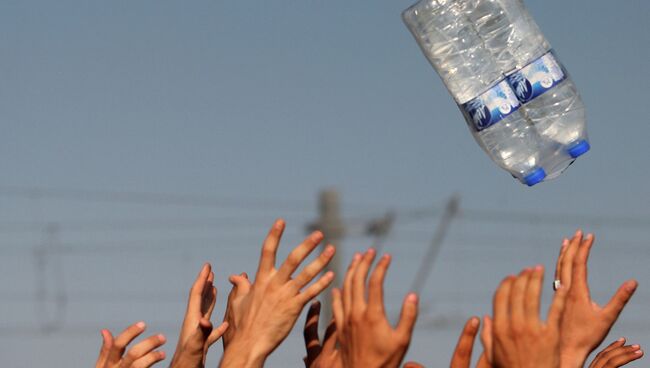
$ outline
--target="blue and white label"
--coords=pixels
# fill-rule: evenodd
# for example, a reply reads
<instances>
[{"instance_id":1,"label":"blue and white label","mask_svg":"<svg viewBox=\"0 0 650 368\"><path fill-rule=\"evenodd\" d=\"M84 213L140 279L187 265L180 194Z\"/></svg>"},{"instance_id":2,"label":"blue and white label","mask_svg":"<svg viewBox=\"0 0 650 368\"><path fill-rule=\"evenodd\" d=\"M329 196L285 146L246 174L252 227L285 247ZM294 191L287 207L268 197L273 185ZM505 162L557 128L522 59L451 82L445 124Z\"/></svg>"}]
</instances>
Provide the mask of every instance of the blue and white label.
<instances>
[{"instance_id":1,"label":"blue and white label","mask_svg":"<svg viewBox=\"0 0 650 368\"><path fill-rule=\"evenodd\" d=\"M566 79L566 74L552 51L551 51L507 77L507 79L516 95L519 100L524 104L530 101L551 89Z\"/></svg>"},{"instance_id":2,"label":"blue and white label","mask_svg":"<svg viewBox=\"0 0 650 368\"><path fill-rule=\"evenodd\" d=\"M485 129L499 122L517 110L521 105L507 81L503 80L487 91L474 99L466 103L461 105L461 109L475 129L478 131Z\"/></svg>"}]
</instances>

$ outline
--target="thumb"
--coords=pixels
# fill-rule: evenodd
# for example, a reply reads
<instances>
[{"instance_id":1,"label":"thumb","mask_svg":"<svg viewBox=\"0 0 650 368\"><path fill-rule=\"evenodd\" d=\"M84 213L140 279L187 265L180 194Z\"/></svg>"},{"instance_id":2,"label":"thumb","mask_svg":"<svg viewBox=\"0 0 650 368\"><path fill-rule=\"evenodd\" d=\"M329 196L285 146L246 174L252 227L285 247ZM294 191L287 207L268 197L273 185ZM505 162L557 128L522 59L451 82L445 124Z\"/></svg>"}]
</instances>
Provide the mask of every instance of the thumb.
<instances>
[{"instance_id":1,"label":"thumb","mask_svg":"<svg viewBox=\"0 0 650 368\"><path fill-rule=\"evenodd\" d=\"M622 284L606 306L604 308L605 313L610 317L612 322L616 320L626 305L633 295L639 283L635 280L629 280Z\"/></svg>"},{"instance_id":2,"label":"thumb","mask_svg":"<svg viewBox=\"0 0 650 368\"><path fill-rule=\"evenodd\" d=\"M228 322L224 321L222 324L212 330L207 337L206 342L206 344L208 348L213 344L220 339L227 330L229 326Z\"/></svg>"},{"instance_id":3,"label":"thumb","mask_svg":"<svg viewBox=\"0 0 650 368\"><path fill-rule=\"evenodd\" d=\"M408 335L408 340L410 340L417 317L418 313L418 296L414 293L409 293L403 303L400 319L397 326L397 331L402 334Z\"/></svg>"}]
</instances>

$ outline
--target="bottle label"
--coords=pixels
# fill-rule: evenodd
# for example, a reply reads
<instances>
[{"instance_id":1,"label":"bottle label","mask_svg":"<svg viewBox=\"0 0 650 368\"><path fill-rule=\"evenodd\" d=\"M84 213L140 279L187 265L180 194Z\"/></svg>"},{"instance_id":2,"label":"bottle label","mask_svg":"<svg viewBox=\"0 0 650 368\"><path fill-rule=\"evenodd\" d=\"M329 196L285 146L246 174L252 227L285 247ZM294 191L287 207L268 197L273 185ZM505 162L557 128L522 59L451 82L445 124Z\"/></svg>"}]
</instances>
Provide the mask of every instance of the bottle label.
<instances>
[{"instance_id":1,"label":"bottle label","mask_svg":"<svg viewBox=\"0 0 650 368\"><path fill-rule=\"evenodd\" d=\"M566 73L552 51L551 51L519 70L508 76L507 79L519 100L524 104L530 101L551 89L567 78Z\"/></svg>"},{"instance_id":2,"label":"bottle label","mask_svg":"<svg viewBox=\"0 0 650 368\"><path fill-rule=\"evenodd\" d=\"M474 99L461 105L461 109L472 126L478 131L485 129L499 122L517 110L522 106L506 80L502 80L490 89Z\"/></svg>"}]
</instances>

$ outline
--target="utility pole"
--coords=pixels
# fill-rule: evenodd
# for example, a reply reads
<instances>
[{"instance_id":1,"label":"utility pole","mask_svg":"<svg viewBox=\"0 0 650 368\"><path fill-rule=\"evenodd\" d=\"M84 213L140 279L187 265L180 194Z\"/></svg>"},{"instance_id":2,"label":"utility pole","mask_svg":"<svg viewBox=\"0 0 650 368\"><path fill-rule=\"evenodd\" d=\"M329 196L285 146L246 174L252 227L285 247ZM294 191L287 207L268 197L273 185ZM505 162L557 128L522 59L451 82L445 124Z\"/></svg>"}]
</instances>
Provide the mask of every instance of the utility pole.
<instances>
[{"instance_id":1,"label":"utility pole","mask_svg":"<svg viewBox=\"0 0 650 368\"><path fill-rule=\"evenodd\" d=\"M42 332L46 334L54 332L62 328L65 320L67 305L67 297L64 280L64 272L61 258L58 247L58 237L60 230L59 225L55 223L49 223L45 229L45 238L43 244L34 250L34 257L36 281L36 296L37 314ZM49 313L50 299L50 290L54 299L54 309L53 313Z\"/></svg>"},{"instance_id":2,"label":"utility pole","mask_svg":"<svg viewBox=\"0 0 650 368\"><path fill-rule=\"evenodd\" d=\"M420 294L432 268L439 251L446 236L447 231L450 225L452 220L458 212L460 199L457 195L453 195L448 201L444 212L436 229L432 240L427 252L421 262L410 291Z\"/></svg>"},{"instance_id":3,"label":"utility pole","mask_svg":"<svg viewBox=\"0 0 650 368\"><path fill-rule=\"evenodd\" d=\"M341 286L341 259L339 246L346 232L344 223L341 217L340 204L340 197L338 191L334 189L326 189L319 192L318 204L319 216L318 220L307 226L308 231L321 230L325 236L321 246L323 248L330 244L336 247L337 251L327 267L327 271L333 271L335 275L332 285ZM331 286L323 292L324 298L322 305L321 321L327 321L320 327L326 327L332 317L331 301Z\"/></svg>"}]
</instances>

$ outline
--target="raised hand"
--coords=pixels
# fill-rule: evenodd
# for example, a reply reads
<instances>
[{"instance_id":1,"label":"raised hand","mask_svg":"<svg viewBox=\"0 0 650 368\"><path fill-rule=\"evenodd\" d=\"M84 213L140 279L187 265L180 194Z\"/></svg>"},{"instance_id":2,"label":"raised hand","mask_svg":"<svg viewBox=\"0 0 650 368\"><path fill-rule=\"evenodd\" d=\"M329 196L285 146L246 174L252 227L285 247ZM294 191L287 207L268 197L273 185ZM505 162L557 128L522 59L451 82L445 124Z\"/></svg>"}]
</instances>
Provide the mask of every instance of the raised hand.
<instances>
[{"instance_id":1,"label":"raised hand","mask_svg":"<svg viewBox=\"0 0 650 368\"><path fill-rule=\"evenodd\" d=\"M172 368L203 368L209 347L220 338L228 327L228 323L225 322L215 329L210 321L211 315L214 309L216 301L217 291L213 285L214 279L214 274L211 269L211 264L205 263L190 290L187 308L180 334L176 350L170 366Z\"/></svg>"},{"instance_id":2,"label":"raised hand","mask_svg":"<svg viewBox=\"0 0 650 368\"><path fill-rule=\"evenodd\" d=\"M517 277L509 276L503 280L494 296L494 317L492 329L493 335L493 363L495 367L512 368L555 368L560 367L560 323L567 291L562 286L557 290L550 309L546 323L540 320L540 310L541 288L543 277L543 266L537 266L533 269L525 269Z\"/></svg>"},{"instance_id":3,"label":"raised hand","mask_svg":"<svg viewBox=\"0 0 650 368\"><path fill-rule=\"evenodd\" d=\"M136 344L127 351L127 346L136 338L143 333L146 327L145 322L139 322L130 326L114 339L110 331L105 329L101 331L103 342L98 359L96 363L96 368L147 368L152 366L165 358L165 352L155 350L166 342L166 338L160 334L154 335L147 338Z\"/></svg>"},{"instance_id":4,"label":"raised hand","mask_svg":"<svg viewBox=\"0 0 650 368\"><path fill-rule=\"evenodd\" d=\"M418 311L418 296L412 293L407 295L403 304L400 320L396 328L392 327L386 316L383 298L383 285L386 272L390 262L390 256L384 255L375 268L366 287L366 280L370 268L375 256L375 251L371 248L362 257L357 254L351 263L346 274L342 291L337 289L333 289L333 309L342 359L344 367L399 367L402 360L409 346Z\"/></svg>"},{"instance_id":5,"label":"raised hand","mask_svg":"<svg viewBox=\"0 0 650 368\"><path fill-rule=\"evenodd\" d=\"M306 368L342 368L343 366L340 354L336 346L337 338L336 325L333 319L329 324L322 342L319 338L318 332L318 328L320 316L321 306L320 302L316 301L311 305L307 315L304 330L305 345L307 354L304 360Z\"/></svg>"},{"instance_id":6,"label":"raised hand","mask_svg":"<svg viewBox=\"0 0 650 368\"><path fill-rule=\"evenodd\" d=\"M556 277L564 288L569 289L562 324L561 347L562 368L582 367L589 354L599 346L606 337L618 317L634 293L638 285L635 280L628 280L622 284L606 306L601 307L591 299L587 277L587 260L595 237L589 233L584 239L581 231L577 231L571 240L564 240L556 271Z\"/></svg>"},{"instance_id":7,"label":"raised hand","mask_svg":"<svg viewBox=\"0 0 650 368\"><path fill-rule=\"evenodd\" d=\"M280 268L275 268L276 254L285 224L283 220L277 220L264 242L260 261L254 283L250 284L247 278L240 276L231 276L231 282L235 283L237 289L235 298L228 312L227 320L231 321L230 328L234 327L232 335L229 335L221 365L223 367L260 367L267 357L288 335L306 303L323 291L332 281L334 276L332 272L328 272L311 285L307 286L322 271L332 258L336 249L329 244L318 258L309 264L293 279L292 275L323 239L323 234L317 231L308 236L298 247L294 248Z\"/></svg>"},{"instance_id":8,"label":"raised hand","mask_svg":"<svg viewBox=\"0 0 650 368\"><path fill-rule=\"evenodd\" d=\"M244 272L239 275L231 275L229 279L232 285L231 291L228 296L226 311L224 317L224 322L229 322L229 327L224 334L222 339L224 352L236 334L237 328L237 322L241 317L241 303L244 298L249 292L251 284L246 273Z\"/></svg>"},{"instance_id":9,"label":"raised hand","mask_svg":"<svg viewBox=\"0 0 650 368\"><path fill-rule=\"evenodd\" d=\"M602 351L595 357L589 368L617 368L627 364L628 363L641 358L644 354L639 345L625 345L625 338L620 338Z\"/></svg>"},{"instance_id":10,"label":"raised hand","mask_svg":"<svg viewBox=\"0 0 650 368\"><path fill-rule=\"evenodd\" d=\"M467 321L459 338L457 345L453 354L450 366L452 368L470 368L471 361L474 342L479 329L480 321L478 317L472 317ZM476 368L489 368L493 366L488 362L485 351L480 357Z\"/></svg>"}]
</instances>

